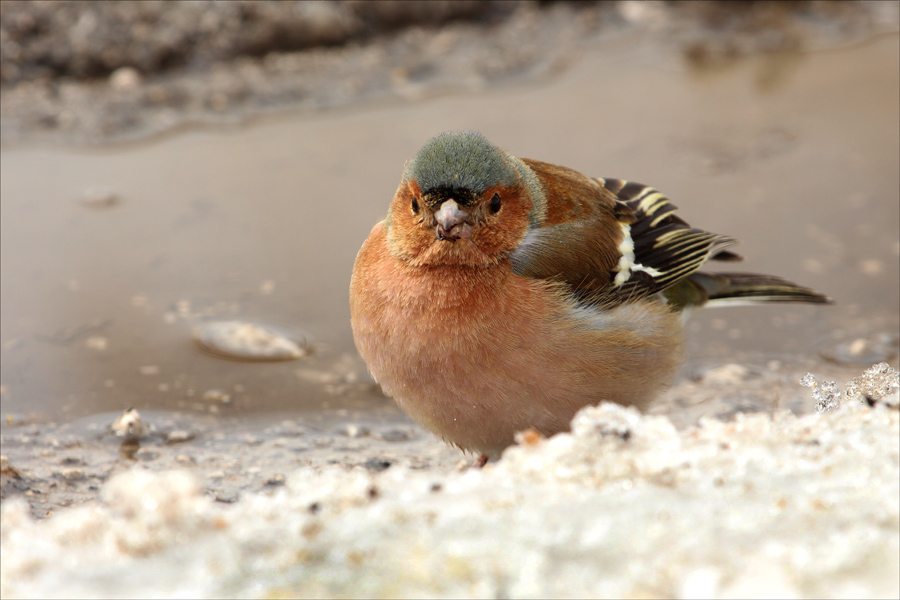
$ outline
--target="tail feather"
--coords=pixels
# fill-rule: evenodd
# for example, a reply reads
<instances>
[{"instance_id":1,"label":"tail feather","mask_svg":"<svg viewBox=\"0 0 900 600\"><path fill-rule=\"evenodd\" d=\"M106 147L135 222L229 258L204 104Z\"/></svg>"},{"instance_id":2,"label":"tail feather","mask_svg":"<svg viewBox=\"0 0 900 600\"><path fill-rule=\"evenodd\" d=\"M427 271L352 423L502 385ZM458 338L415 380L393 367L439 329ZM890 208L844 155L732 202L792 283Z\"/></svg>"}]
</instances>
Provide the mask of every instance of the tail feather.
<instances>
[{"instance_id":1,"label":"tail feather","mask_svg":"<svg viewBox=\"0 0 900 600\"><path fill-rule=\"evenodd\" d=\"M793 302L804 303L829 304L833 302L831 298L813 290L775 276L746 273L713 273L696 271L665 292L670 302L681 307L700 305L719 306L731 306L748 304Z\"/></svg>"}]
</instances>

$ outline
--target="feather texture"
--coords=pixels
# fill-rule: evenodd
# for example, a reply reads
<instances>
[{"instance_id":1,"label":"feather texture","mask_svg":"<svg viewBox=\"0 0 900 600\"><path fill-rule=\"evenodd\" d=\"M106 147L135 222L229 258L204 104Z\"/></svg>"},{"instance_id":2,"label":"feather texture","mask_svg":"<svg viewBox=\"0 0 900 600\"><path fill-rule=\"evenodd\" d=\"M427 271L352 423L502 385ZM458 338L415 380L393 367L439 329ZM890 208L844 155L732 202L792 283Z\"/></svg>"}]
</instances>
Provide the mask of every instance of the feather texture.
<instances>
[{"instance_id":1,"label":"feather texture","mask_svg":"<svg viewBox=\"0 0 900 600\"><path fill-rule=\"evenodd\" d=\"M709 261L741 261L730 248L736 240L689 226L666 196L651 187L618 179L590 178L568 167L512 156L475 132L450 132L429 140L407 165L385 220L375 226L357 256L350 286L351 325L358 350L381 385L411 417L453 445L495 457L513 441L515 432L531 427L548 436L566 429L579 408L605 400L643 408L671 382L680 364L683 341L679 310L697 305L754 302L830 302L824 295L774 276L699 271Z\"/></svg>"}]
</instances>

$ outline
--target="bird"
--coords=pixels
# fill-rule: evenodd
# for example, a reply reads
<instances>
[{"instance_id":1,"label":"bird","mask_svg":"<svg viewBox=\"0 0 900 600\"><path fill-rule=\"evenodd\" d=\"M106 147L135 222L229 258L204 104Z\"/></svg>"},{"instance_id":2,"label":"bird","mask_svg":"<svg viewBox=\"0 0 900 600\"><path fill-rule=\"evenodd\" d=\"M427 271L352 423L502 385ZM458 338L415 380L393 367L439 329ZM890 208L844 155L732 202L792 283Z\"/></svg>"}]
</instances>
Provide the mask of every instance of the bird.
<instances>
[{"instance_id":1,"label":"bird","mask_svg":"<svg viewBox=\"0 0 900 600\"><path fill-rule=\"evenodd\" d=\"M783 302L832 303L829 297L776 276L699 270L709 261L736 262L743 258L729 249L737 240L694 228L675 213L677 207L657 189L622 179L591 177L561 165L517 157L491 143L479 131L447 131L428 140L406 166L385 218L374 226L355 258L350 285L351 326L356 347L379 386L412 419L448 443L478 456L476 465L499 458L520 432L529 430L546 437L568 430L574 414L585 406L611 402L644 410L673 382L684 360L684 316L696 306Z\"/></svg>"}]
</instances>

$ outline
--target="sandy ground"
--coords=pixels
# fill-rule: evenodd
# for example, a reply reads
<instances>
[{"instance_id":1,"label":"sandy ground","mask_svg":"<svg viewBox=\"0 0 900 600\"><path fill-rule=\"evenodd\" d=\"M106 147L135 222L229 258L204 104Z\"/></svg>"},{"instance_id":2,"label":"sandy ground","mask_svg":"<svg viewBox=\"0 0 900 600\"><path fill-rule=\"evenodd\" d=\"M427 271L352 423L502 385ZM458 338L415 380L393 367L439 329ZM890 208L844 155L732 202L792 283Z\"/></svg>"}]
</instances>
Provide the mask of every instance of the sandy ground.
<instances>
[{"instance_id":1,"label":"sandy ground","mask_svg":"<svg viewBox=\"0 0 900 600\"><path fill-rule=\"evenodd\" d=\"M0 134L3 146L3 337L2 593L3 597L434 596L897 597L900 550L898 418L890 392L869 406L856 399L822 415L797 379L807 370L841 385L873 363L897 361L896 208L896 164L865 118L889 124L875 106L861 118L852 89L828 93L845 113L817 104L827 71L862 77L856 88L879 107L896 104L896 94L866 87L895 42L868 43L900 26L898 3L739 4L726 11L707 4L447 3L419 12L407 3L266 4L185 4L180 11L126 3L69 3L57 11L42 3L0 3ZM468 470L460 452L445 447L404 417L368 378L346 332L344 271L385 200L359 189L387 189L419 137L471 122L574 166L579 155L623 170L635 163L677 184L679 171L749 191L748 211L723 216L710 193L704 225L756 241L761 267L835 293L842 302L830 317L789 310L771 318L737 311L692 319L693 361L649 417L605 406L579 416L573 434L525 442L482 471ZM202 356L190 341L191 327L204 319L248 315L306 326L318 339L314 356L281 366L237 363ZM620 108L621 132L591 105L595 90L572 81L599 78L648 97L644 78L656 71L655 85L689 79L691 87L666 87L670 109L690 114L696 89L731 106L740 123L713 116L706 131L648 130L626 124L648 107ZM297 215L274 179L314 197L348 198L344 235L324 239L304 232L282 247L260 214ZM773 206L752 183L768 179L784 194L820 194L843 185L834 177L816 189L825 165L846 163L855 192L838 196L875 221L852 229L861 248L834 234L830 224L847 220L843 206L801 205L772 225ZM589 136L560 141L536 123L530 139L511 115L530 118L565 98L584 99L572 113L601 122L606 155ZM148 428L138 443L125 443L108 428L122 410L137 405ZM330 154L377 143L383 156L349 174ZM811 212L802 236L788 247L762 248L768 231L782 240ZM336 261L320 274L296 257L329 254ZM259 189L274 200L268 210L244 210ZM154 181L172 163L186 164L189 172ZM122 271L104 261L109 243L118 249ZM831 163L814 150L836 147L846 145ZM857 137L828 137L851 121ZM316 181L319 171L352 186ZM154 145L136 143L163 132L168 137ZM304 166L282 165L284 155L295 156ZM259 120L289 110L290 119ZM819 341L799 340L812 329Z\"/></svg>"}]
</instances>

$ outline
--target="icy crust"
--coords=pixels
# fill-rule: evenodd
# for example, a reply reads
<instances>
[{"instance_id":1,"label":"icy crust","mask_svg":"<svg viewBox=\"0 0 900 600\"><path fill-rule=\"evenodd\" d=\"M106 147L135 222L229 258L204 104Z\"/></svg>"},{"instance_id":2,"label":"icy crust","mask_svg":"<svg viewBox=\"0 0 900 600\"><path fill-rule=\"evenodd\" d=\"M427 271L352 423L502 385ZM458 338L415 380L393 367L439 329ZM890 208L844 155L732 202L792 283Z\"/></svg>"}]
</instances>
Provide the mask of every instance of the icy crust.
<instances>
[{"instance_id":1,"label":"icy crust","mask_svg":"<svg viewBox=\"0 0 900 600\"><path fill-rule=\"evenodd\" d=\"M900 595L900 433L897 410L885 402L872 407L850 402L831 412L797 417L787 413L740 416L731 423L707 420L697 427L678 432L666 417L648 416L614 405L586 408L573 420L573 432L546 439L527 433L496 464L443 476L398 467L378 473L340 468L298 471L273 495L252 495L230 506L211 502L187 471L152 474L138 468L112 478L103 490L105 505L71 509L36 523L22 500L6 500L2 507L2 597L89 597L165 596L182 598L223 596L578 597L881 597Z\"/></svg>"}]
</instances>

